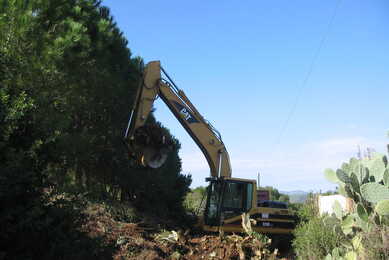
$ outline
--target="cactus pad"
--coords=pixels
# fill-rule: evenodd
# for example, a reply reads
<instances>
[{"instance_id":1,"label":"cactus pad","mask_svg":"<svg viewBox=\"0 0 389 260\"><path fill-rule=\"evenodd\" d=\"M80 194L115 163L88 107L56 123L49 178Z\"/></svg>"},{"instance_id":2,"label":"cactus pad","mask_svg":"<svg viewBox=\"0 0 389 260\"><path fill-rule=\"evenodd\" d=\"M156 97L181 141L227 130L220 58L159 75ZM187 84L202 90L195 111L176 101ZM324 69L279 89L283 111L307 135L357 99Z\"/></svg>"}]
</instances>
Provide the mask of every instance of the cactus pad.
<instances>
[{"instance_id":1,"label":"cactus pad","mask_svg":"<svg viewBox=\"0 0 389 260\"><path fill-rule=\"evenodd\" d=\"M338 183L339 181L338 177L336 175L335 171L334 171L331 169L325 169L324 173L327 180L334 183Z\"/></svg>"},{"instance_id":2,"label":"cactus pad","mask_svg":"<svg viewBox=\"0 0 389 260\"><path fill-rule=\"evenodd\" d=\"M384 216L389 216L389 199L385 200L382 200L378 202L375 208L375 210L379 215Z\"/></svg>"},{"instance_id":3,"label":"cactus pad","mask_svg":"<svg viewBox=\"0 0 389 260\"><path fill-rule=\"evenodd\" d=\"M389 188L385 186L378 183L366 183L361 186L361 193L365 200L366 200L372 203L376 203L380 201L380 200L384 200L389 199Z\"/></svg>"},{"instance_id":4,"label":"cactus pad","mask_svg":"<svg viewBox=\"0 0 389 260\"><path fill-rule=\"evenodd\" d=\"M368 220L368 215L365 209L361 203L358 203L357 206L357 213L359 218L365 222L369 221Z\"/></svg>"}]
</instances>

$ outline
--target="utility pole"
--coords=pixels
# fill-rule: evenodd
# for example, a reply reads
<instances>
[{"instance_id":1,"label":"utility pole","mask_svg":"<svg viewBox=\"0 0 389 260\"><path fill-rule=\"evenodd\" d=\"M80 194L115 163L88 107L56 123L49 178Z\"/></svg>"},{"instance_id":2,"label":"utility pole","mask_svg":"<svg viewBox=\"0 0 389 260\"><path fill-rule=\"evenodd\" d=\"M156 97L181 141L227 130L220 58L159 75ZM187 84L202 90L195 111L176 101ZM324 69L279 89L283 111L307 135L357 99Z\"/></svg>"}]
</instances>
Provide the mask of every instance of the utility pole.
<instances>
[{"instance_id":1,"label":"utility pole","mask_svg":"<svg viewBox=\"0 0 389 260\"><path fill-rule=\"evenodd\" d=\"M257 189L260 188L260 172L258 172L257 179Z\"/></svg>"}]
</instances>

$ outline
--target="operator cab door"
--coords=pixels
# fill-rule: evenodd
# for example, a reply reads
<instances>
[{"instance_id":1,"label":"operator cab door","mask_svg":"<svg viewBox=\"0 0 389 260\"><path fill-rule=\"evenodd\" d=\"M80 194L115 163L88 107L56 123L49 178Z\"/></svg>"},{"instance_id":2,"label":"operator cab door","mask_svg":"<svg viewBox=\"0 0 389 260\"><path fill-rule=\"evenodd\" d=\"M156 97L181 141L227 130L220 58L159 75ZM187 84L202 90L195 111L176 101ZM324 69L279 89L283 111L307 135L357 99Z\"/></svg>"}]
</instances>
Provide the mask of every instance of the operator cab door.
<instances>
[{"instance_id":1,"label":"operator cab door","mask_svg":"<svg viewBox=\"0 0 389 260\"><path fill-rule=\"evenodd\" d=\"M253 184L248 182L238 181L227 181L224 189L223 200L221 210L221 221L237 216L241 215L242 213L247 212L251 209L252 204L253 192Z\"/></svg>"},{"instance_id":2,"label":"operator cab door","mask_svg":"<svg viewBox=\"0 0 389 260\"><path fill-rule=\"evenodd\" d=\"M215 180L210 183L208 190L208 194L206 207L205 212L204 220L206 225L215 226L221 225L224 220L237 216L241 215L242 213L247 212L251 209L253 200L253 183L249 182L233 180Z\"/></svg>"}]
</instances>

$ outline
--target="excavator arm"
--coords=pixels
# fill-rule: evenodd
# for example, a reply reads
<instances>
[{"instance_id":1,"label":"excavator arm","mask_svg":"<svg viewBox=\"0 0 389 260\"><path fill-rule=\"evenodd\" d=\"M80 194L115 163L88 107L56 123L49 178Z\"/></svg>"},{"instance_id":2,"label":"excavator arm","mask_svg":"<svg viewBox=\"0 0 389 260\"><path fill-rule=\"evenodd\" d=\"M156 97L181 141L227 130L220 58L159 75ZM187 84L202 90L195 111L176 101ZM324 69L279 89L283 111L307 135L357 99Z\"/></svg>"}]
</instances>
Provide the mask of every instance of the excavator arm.
<instances>
[{"instance_id":1,"label":"excavator arm","mask_svg":"<svg viewBox=\"0 0 389 260\"><path fill-rule=\"evenodd\" d=\"M142 81L137 93L133 108L131 112L130 119L125 134L125 139L129 147L130 151L137 150L144 154L142 163L154 168L161 166L166 159L166 150L155 148L157 147L146 147L136 146L137 131L145 126L146 121L152 109L155 100L160 97L180 123L196 143L203 153L209 165L211 177L219 178L220 177L231 177L231 167L228 153L219 133L209 122L204 119L187 97L184 92L177 87L161 66L159 61L152 61L146 65L144 72ZM166 75L166 79L161 78L161 74Z\"/></svg>"}]
</instances>

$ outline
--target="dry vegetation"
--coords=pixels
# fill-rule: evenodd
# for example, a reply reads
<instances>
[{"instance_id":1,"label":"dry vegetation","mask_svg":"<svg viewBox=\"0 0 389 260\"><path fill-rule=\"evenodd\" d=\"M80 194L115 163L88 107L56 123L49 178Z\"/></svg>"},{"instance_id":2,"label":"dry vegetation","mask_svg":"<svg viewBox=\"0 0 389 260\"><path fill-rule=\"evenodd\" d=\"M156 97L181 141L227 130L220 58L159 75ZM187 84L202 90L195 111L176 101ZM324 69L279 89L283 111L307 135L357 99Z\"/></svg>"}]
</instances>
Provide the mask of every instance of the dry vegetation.
<instances>
[{"instance_id":1,"label":"dry vegetation","mask_svg":"<svg viewBox=\"0 0 389 260\"><path fill-rule=\"evenodd\" d=\"M103 238L106 245L111 245L113 259L293 259L290 257L282 257L277 250L270 251L270 240L259 234L243 235L231 234L227 235L209 234L185 231L169 231L159 228L162 226L150 218L138 223L128 223L115 220L107 207L102 204L98 204L94 203L89 205L86 210L87 222L80 228L92 238ZM99 255L105 252L97 252L96 258L100 258Z\"/></svg>"}]
</instances>

